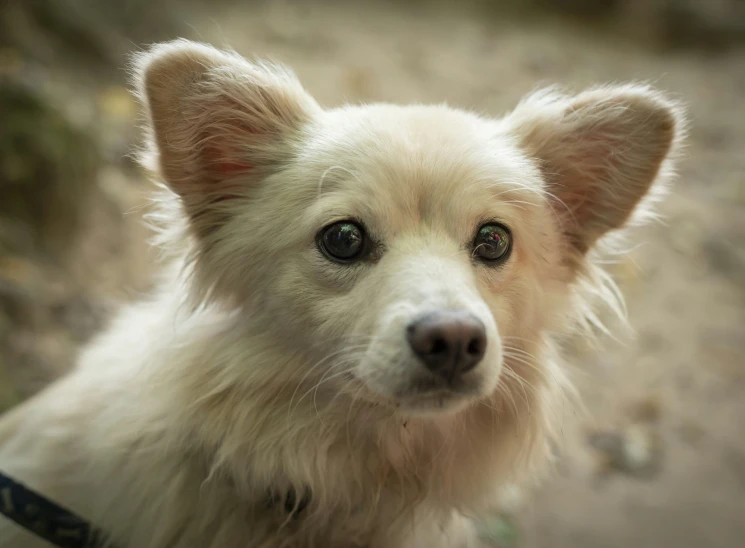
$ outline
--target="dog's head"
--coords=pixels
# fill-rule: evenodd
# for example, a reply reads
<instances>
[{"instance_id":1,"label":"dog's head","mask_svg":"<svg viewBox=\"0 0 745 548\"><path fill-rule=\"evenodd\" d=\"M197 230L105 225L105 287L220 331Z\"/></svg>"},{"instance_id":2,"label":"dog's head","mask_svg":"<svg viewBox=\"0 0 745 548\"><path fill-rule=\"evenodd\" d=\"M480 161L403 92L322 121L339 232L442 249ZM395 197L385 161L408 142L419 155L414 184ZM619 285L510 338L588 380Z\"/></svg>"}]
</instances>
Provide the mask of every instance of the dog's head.
<instances>
[{"instance_id":1,"label":"dog's head","mask_svg":"<svg viewBox=\"0 0 745 548\"><path fill-rule=\"evenodd\" d=\"M587 271L587 255L606 233L624 226L668 165L680 128L676 107L651 88L636 86L597 88L572 97L549 91L533 94L503 119L490 119L442 106L367 105L324 110L306 93L292 74L273 65L251 63L237 56L183 41L156 47L138 60L138 83L149 114L153 157L160 175L184 211L193 248L194 290L199 297L228 302L247 311L246 321L285 348L287 354L307 356L298 378L335 388L356 398L394 407L407 414L452 412L494 393L501 380L516 367L542 367L531 360L531 344L563 319L571 288Z\"/></svg>"}]
</instances>

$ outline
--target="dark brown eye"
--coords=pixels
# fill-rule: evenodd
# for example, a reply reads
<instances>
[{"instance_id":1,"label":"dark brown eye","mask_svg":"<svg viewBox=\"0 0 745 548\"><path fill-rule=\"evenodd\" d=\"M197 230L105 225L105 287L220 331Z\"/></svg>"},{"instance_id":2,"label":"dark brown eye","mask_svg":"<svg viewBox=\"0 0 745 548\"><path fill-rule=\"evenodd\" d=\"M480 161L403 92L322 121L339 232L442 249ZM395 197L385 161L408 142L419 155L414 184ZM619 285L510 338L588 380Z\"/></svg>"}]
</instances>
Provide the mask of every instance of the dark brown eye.
<instances>
[{"instance_id":1,"label":"dark brown eye","mask_svg":"<svg viewBox=\"0 0 745 548\"><path fill-rule=\"evenodd\" d=\"M346 221L342 221L328 226L321 231L318 240L318 244L321 250L331 259L341 262L350 262L360 257L365 247L365 237L364 232L361 227L352 222Z\"/></svg>"},{"instance_id":2,"label":"dark brown eye","mask_svg":"<svg viewBox=\"0 0 745 548\"><path fill-rule=\"evenodd\" d=\"M512 242L511 235L508 229L500 224L486 224L481 227L478 232L474 241L474 248L473 255L483 260L489 262L498 262L507 258Z\"/></svg>"}]
</instances>

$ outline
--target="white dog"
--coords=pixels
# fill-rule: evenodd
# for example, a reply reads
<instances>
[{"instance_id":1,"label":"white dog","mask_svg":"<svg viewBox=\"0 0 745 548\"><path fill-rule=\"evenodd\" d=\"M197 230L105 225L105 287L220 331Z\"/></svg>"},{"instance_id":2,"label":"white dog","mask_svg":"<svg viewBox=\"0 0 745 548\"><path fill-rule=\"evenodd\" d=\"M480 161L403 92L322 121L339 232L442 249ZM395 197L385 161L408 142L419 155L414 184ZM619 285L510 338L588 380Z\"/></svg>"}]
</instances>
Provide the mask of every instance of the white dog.
<instances>
[{"instance_id":1,"label":"white dog","mask_svg":"<svg viewBox=\"0 0 745 548\"><path fill-rule=\"evenodd\" d=\"M142 160L165 185L155 218L170 259L162 284L149 300L127 307L83 354L77 367L66 377L5 416L0 423L0 470L99 526L117 548L252 548L257 547L392 548L477 546L472 520L490 509L505 484L537 473L532 465L543 461L559 398L567 386L552 334L589 322L588 294L616 295L592 260L607 237L648 211L646 198L669 176L683 129L678 106L647 86L600 87L572 96L546 90L529 96L504 118L490 119L444 106L372 105L322 109L287 70L182 40L153 47L135 59L135 82L147 114L148 142ZM0 516L0 548L48 546L26 531Z\"/></svg>"}]
</instances>

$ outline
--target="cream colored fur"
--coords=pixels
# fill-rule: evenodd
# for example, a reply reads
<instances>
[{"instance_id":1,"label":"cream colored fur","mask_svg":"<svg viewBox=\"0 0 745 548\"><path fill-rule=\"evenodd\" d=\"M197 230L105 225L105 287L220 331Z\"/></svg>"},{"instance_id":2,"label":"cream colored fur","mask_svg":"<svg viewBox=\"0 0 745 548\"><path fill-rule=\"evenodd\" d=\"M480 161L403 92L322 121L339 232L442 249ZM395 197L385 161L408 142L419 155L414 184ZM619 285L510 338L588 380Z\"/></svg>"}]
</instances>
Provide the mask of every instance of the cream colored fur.
<instances>
[{"instance_id":1,"label":"cream colored fur","mask_svg":"<svg viewBox=\"0 0 745 548\"><path fill-rule=\"evenodd\" d=\"M571 97L551 89L533 94L503 119L488 119L442 105L402 107L382 104L322 109L288 71L183 40L156 46L136 58L133 76L147 116L148 139L142 162L165 184L152 217L167 256L162 282L151 298L127 307L83 353L78 366L66 377L2 418L0 425L0 468L101 526L119 548L347 547L396 548L477 546L472 523L495 503L504 484L535 478L569 386L552 334L594 323L590 300L596 296L620 310L618 294L592 260L618 230L649 210L639 204L669 176L683 128L678 107L654 89L637 85L601 87ZM482 320L489 336L486 357L469 375L470 393L421 397L409 389L422 371L403 339L406 324L417 315L445 308L466 309ZM317 250L315 234L332 221L354 218L379 242L372 259L353 265L334 264ZM515 241L511 257L497 268L473 258L472 243L479 225L495 219L510 227ZM283 493L311 491L311 504L293 521L282 508L267 508L268 492ZM0 517L0 548L43 546L36 539Z\"/></svg>"}]
</instances>

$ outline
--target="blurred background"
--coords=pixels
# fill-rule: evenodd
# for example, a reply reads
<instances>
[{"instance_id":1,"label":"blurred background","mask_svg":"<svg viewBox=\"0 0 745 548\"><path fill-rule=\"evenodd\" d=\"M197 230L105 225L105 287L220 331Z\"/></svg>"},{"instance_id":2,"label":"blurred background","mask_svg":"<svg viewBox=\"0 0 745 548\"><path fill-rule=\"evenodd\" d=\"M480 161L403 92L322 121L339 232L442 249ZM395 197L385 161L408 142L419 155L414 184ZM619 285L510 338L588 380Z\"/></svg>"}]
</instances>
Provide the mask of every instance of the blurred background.
<instances>
[{"instance_id":1,"label":"blurred background","mask_svg":"<svg viewBox=\"0 0 745 548\"><path fill-rule=\"evenodd\" d=\"M563 425L564 444L551 479L535 491L506 502L503 514L494 518L491 533L502 548L629 548L734 548L745 546L745 0L575 0L343 1L1 0L0 5L0 411L15 405L67 371L79 347L104 326L116 304L136 297L148 289L155 262L140 215L150 187L128 155L138 141L138 110L127 90L126 55L151 42L183 36L232 47L247 56L267 56L292 66L311 93L329 107L347 101L442 102L498 116L538 84L556 83L576 88L602 81L648 80L688 103L693 127L688 150L674 193L663 207L666 222L638 232L638 245L611 268L626 295L634 335L603 339L599 349L578 340L567 345L588 411Z\"/></svg>"}]
</instances>

